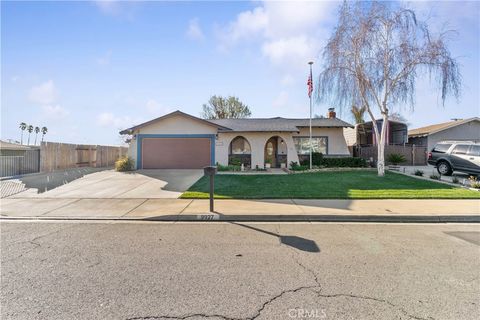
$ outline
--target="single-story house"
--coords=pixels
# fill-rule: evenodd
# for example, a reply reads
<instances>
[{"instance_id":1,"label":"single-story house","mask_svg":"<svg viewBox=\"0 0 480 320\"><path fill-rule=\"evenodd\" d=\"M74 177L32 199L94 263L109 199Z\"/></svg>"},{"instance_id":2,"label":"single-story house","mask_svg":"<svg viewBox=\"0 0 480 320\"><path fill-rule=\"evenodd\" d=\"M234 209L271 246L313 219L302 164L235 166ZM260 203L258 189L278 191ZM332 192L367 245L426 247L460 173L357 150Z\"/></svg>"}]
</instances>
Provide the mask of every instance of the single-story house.
<instances>
[{"instance_id":1,"label":"single-story house","mask_svg":"<svg viewBox=\"0 0 480 320\"><path fill-rule=\"evenodd\" d=\"M293 161L298 163L304 156L308 158L309 148L309 119L265 118L254 118L206 120L178 111L166 115L121 131L120 134L131 134L132 138L129 147L129 156L135 160L137 169L172 168L200 168L218 163L222 165L228 165L234 159L251 168L264 168L266 163L270 163L271 167L279 167L286 166ZM348 148L343 134L343 129L353 126L337 118L334 111L330 109L328 118L312 118L313 152L321 152L326 156L350 156Z\"/></svg>"},{"instance_id":2,"label":"single-story house","mask_svg":"<svg viewBox=\"0 0 480 320\"><path fill-rule=\"evenodd\" d=\"M19 144L13 143L8 142L0 140L0 156L24 156L27 150L30 150L31 148L27 146Z\"/></svg>"},{"instance_id":3,"label":"single-story house","mask_svg":"<svg viewBox=\"0 0 480 320\"><path fill-rule=\"evenodd\" d=\"M433 149L433 148L438 142L450 140L463 141L480 141L480 117L474 117L467 119L461 119L414 129L408 131L409 144L414 144L418 146L426 146L428 151Z\"/></svg>"},{"instance_id":4,"label":"single-story house","mask_svg":"<svg viewBox=\"0 0 480 320\"><path fill-rule=\"evenodd\" d=\"M344 131L345 138L348 146L367 146L376 145L376 138L372 121L371 121L359 124L356 124L354 128L345 128ZM408 143L408 138L407 134L408 130L408 125L404 122L389 120L387 125L386 144L389 145L400 145ZM376 121L379 132L382 130L383 118Z\"/></svg>"}]
</instances>

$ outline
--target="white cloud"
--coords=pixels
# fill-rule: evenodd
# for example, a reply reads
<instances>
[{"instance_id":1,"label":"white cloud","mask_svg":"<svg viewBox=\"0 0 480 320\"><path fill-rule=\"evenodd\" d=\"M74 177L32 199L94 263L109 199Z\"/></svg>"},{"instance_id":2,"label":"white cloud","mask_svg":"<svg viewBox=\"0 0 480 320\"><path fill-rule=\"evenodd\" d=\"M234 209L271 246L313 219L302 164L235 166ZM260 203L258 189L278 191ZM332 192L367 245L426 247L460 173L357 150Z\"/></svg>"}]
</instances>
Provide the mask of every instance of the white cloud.
<instances>
[{"instance_id":1,"label":"white cloud","mask_svg":"<svg viewBox=\"0 0 480 320\"><path fill-rule=\"evenodd\" d=\"M315 39L307 37L305 34L297 37L283 38L264 42L262 49L262 53L275 65L282 65L286 64L290 66L297 66L306 68L307 62L311 60L316 56L320 49Z\"/></svg>"},{"instance_id":2,"label":"white cloud","mask_svg":"<svg viewBox=\"0 0 480 320\"><path fill-rule=\"evenodd\" d=\"M98 0L93 2L99 10L101 12L106 15L108 15L117 18L125 19L129 21L135 21L136 13L140 7L146 1L134 0L128 0L130 1L122 0Z\"/></svg>"},{"instance_id":3,"label":"white cloud","mask_svg":"<svg viewBox=\"0 0 480 320\"><path fill-rule=\"evenodd\" d=\"M118 14L120 9L119 4L120 6L119 1L113 0L97 0L99 1L95 1L96 6L100 9L100 11L104 13L113 15Z\"/></svg>"},{"instance_id":4,"label":"white cloud","mask_svg":"<svg viewBox=\"0 0 480 320\"><path fill-rule=\"evenodd\" d=\"M48 118L55 119L60 119L65 117L69 114L68 110L67 110L59 105L46 105L41 107L44 115Z\"/></svg>"},{"instance_id":5,"label":"white cloud","mask_svg":"<svg viewBox=\"0 0 480 320\"><path fill-rule=\"evenodd\" d=\"M308 61L318 56L325 42L329 26L335 16L334 11L340 2L321 1L301 2L274 1L276 2L263 1L260 5L253 9L239 13L235 20L231 22L219 32L219 49L227 50L246 41L259 41L262 54L272 63L287 70L303 70Z\"/></svg>"},{"instance_id":6,"label":"white cloud","mask_svg":"<svg viewBox=\"0 0 480 320\"><path fill-rule=\"evenodd\" d=\"M285 107L288 103L289 97L288 92L284 91L281 91L280 93L275 99L272 104L273 107L278 108Z\"/></svg>"},{"instance_id":7,"label":"white cloud","mask_svg":"<svg viewBox=\"0 0 480 320\"><path fill-rule=\"evenodd\" d=\"M263 36L268 25L268 16L263 7L258 7L250 11L241 12L237 17L237 19L229 24L224 32L219 32L219 36L221 41L221 46L229 47L242 40L246 40L258 36Z\"/></svg>"},{"instance_id":8,"label":"white cloud","mask_svg":"<svg viewBox=\"0 0 480 320\"><path fill-rule=\"evenodd\" d=\"M132 118L128 116L115 116L113 113L109 112L104 112L99 114L98 113L96 120L97 125L101 126L102 127L112 127L115 129L124 129L133 126L135 122L141 122Z\"/></svg>"},{"instance_id":9,"label":"white cloud","mask_svg":"<svg viewBox=\"0 0 480 320\"><path fill-rule=\"evenodd\" d=\"M52 103L56 101L58 93L53 81L51 80L46 82L32 88L29 93L29 98L32 102L37 103L43 105L47 105Z\"/></svg>"},{"instance_id":10,"label":"white cloud","mask_svg":"<svg viewBox=\"0 0 480 320\"><path fill-rule=\"evenodd\" d=\"M186 32L186 36L191 39L194 40L201 41L205 39L204 33L203 32L200 26L199 22L197 18L196 18L189 20L189 24Z\"/></svg>"},{"instance_id":11,"label":"white cloud","mask_svg":"<svg viewBox=\"0 0 480 320\"><path fill-rule=\"evenodd\" d=\"M103 66L110 64L111 57L112 53L111 50L110 50L105 53L105 54L101 56L96 59L97 64Z\"/></svg>"}]
</instances>

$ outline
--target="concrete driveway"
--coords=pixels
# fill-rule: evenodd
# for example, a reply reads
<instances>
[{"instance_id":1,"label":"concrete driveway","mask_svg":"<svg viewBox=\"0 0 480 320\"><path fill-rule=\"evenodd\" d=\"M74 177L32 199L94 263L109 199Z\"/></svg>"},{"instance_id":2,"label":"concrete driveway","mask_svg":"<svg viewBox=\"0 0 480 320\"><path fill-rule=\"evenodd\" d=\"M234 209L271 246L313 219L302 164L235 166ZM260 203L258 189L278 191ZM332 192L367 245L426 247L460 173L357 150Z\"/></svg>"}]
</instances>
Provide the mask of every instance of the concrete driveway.
<instances>
[{"instance_id":1,"label":"concrete driveway","mask_svg":"<svg viewBox=\"0 0 480 320\"><path fill-rule=\"evenodd\" d=\"M39 194L37 189L29 189L11 196L7 198L47 198L70 199L106 198L129 199L140 198L144 199L149 198L177 198L203 175L203 170L175 170L171 169L165 170L155 169L157 170L140 170L128 173L122 173L110 170L92 173L48 191Z\"/></svg>"}]
</instances>

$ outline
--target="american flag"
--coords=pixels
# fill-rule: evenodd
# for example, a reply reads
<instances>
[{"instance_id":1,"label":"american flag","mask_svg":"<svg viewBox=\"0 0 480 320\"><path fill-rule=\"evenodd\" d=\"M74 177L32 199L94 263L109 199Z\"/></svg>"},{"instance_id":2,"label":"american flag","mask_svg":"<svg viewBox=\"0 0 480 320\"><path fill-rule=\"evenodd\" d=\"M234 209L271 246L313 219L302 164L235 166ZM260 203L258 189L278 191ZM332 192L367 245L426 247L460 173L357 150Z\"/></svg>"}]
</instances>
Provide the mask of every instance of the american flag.
<instances>
[{"instance_id":1,"label":"american flag","mask_svg":"<svg viewBox=\"0 0 480 320\"><path fill-rule=\"evenodd\" d=\"M310 74L307 82L308 90L308 96L311 97L313 90L313 84L312 73L310 69Z\"/></svg>"}]
</instances>

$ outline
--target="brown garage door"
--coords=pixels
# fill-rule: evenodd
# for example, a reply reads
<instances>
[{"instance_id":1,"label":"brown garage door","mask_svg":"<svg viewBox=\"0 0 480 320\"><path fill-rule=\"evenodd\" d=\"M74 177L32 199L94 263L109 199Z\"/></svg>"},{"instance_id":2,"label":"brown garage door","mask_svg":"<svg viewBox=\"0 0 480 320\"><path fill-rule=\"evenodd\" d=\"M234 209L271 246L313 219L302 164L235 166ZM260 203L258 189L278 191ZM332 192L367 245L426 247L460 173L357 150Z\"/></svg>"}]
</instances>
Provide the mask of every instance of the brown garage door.
<instances>
[{"instance_id":1,"label":"brown garage door","mask_svg":"<svg viewBox=\"0 0 480 320\"><path fill-rule=\"evenodd\" d=\"M147 169L193 169L202 168L210 165L211 159L211 147L209 138L144 138L142 141L142 168Z\"/></svg>"}]
</instances>

